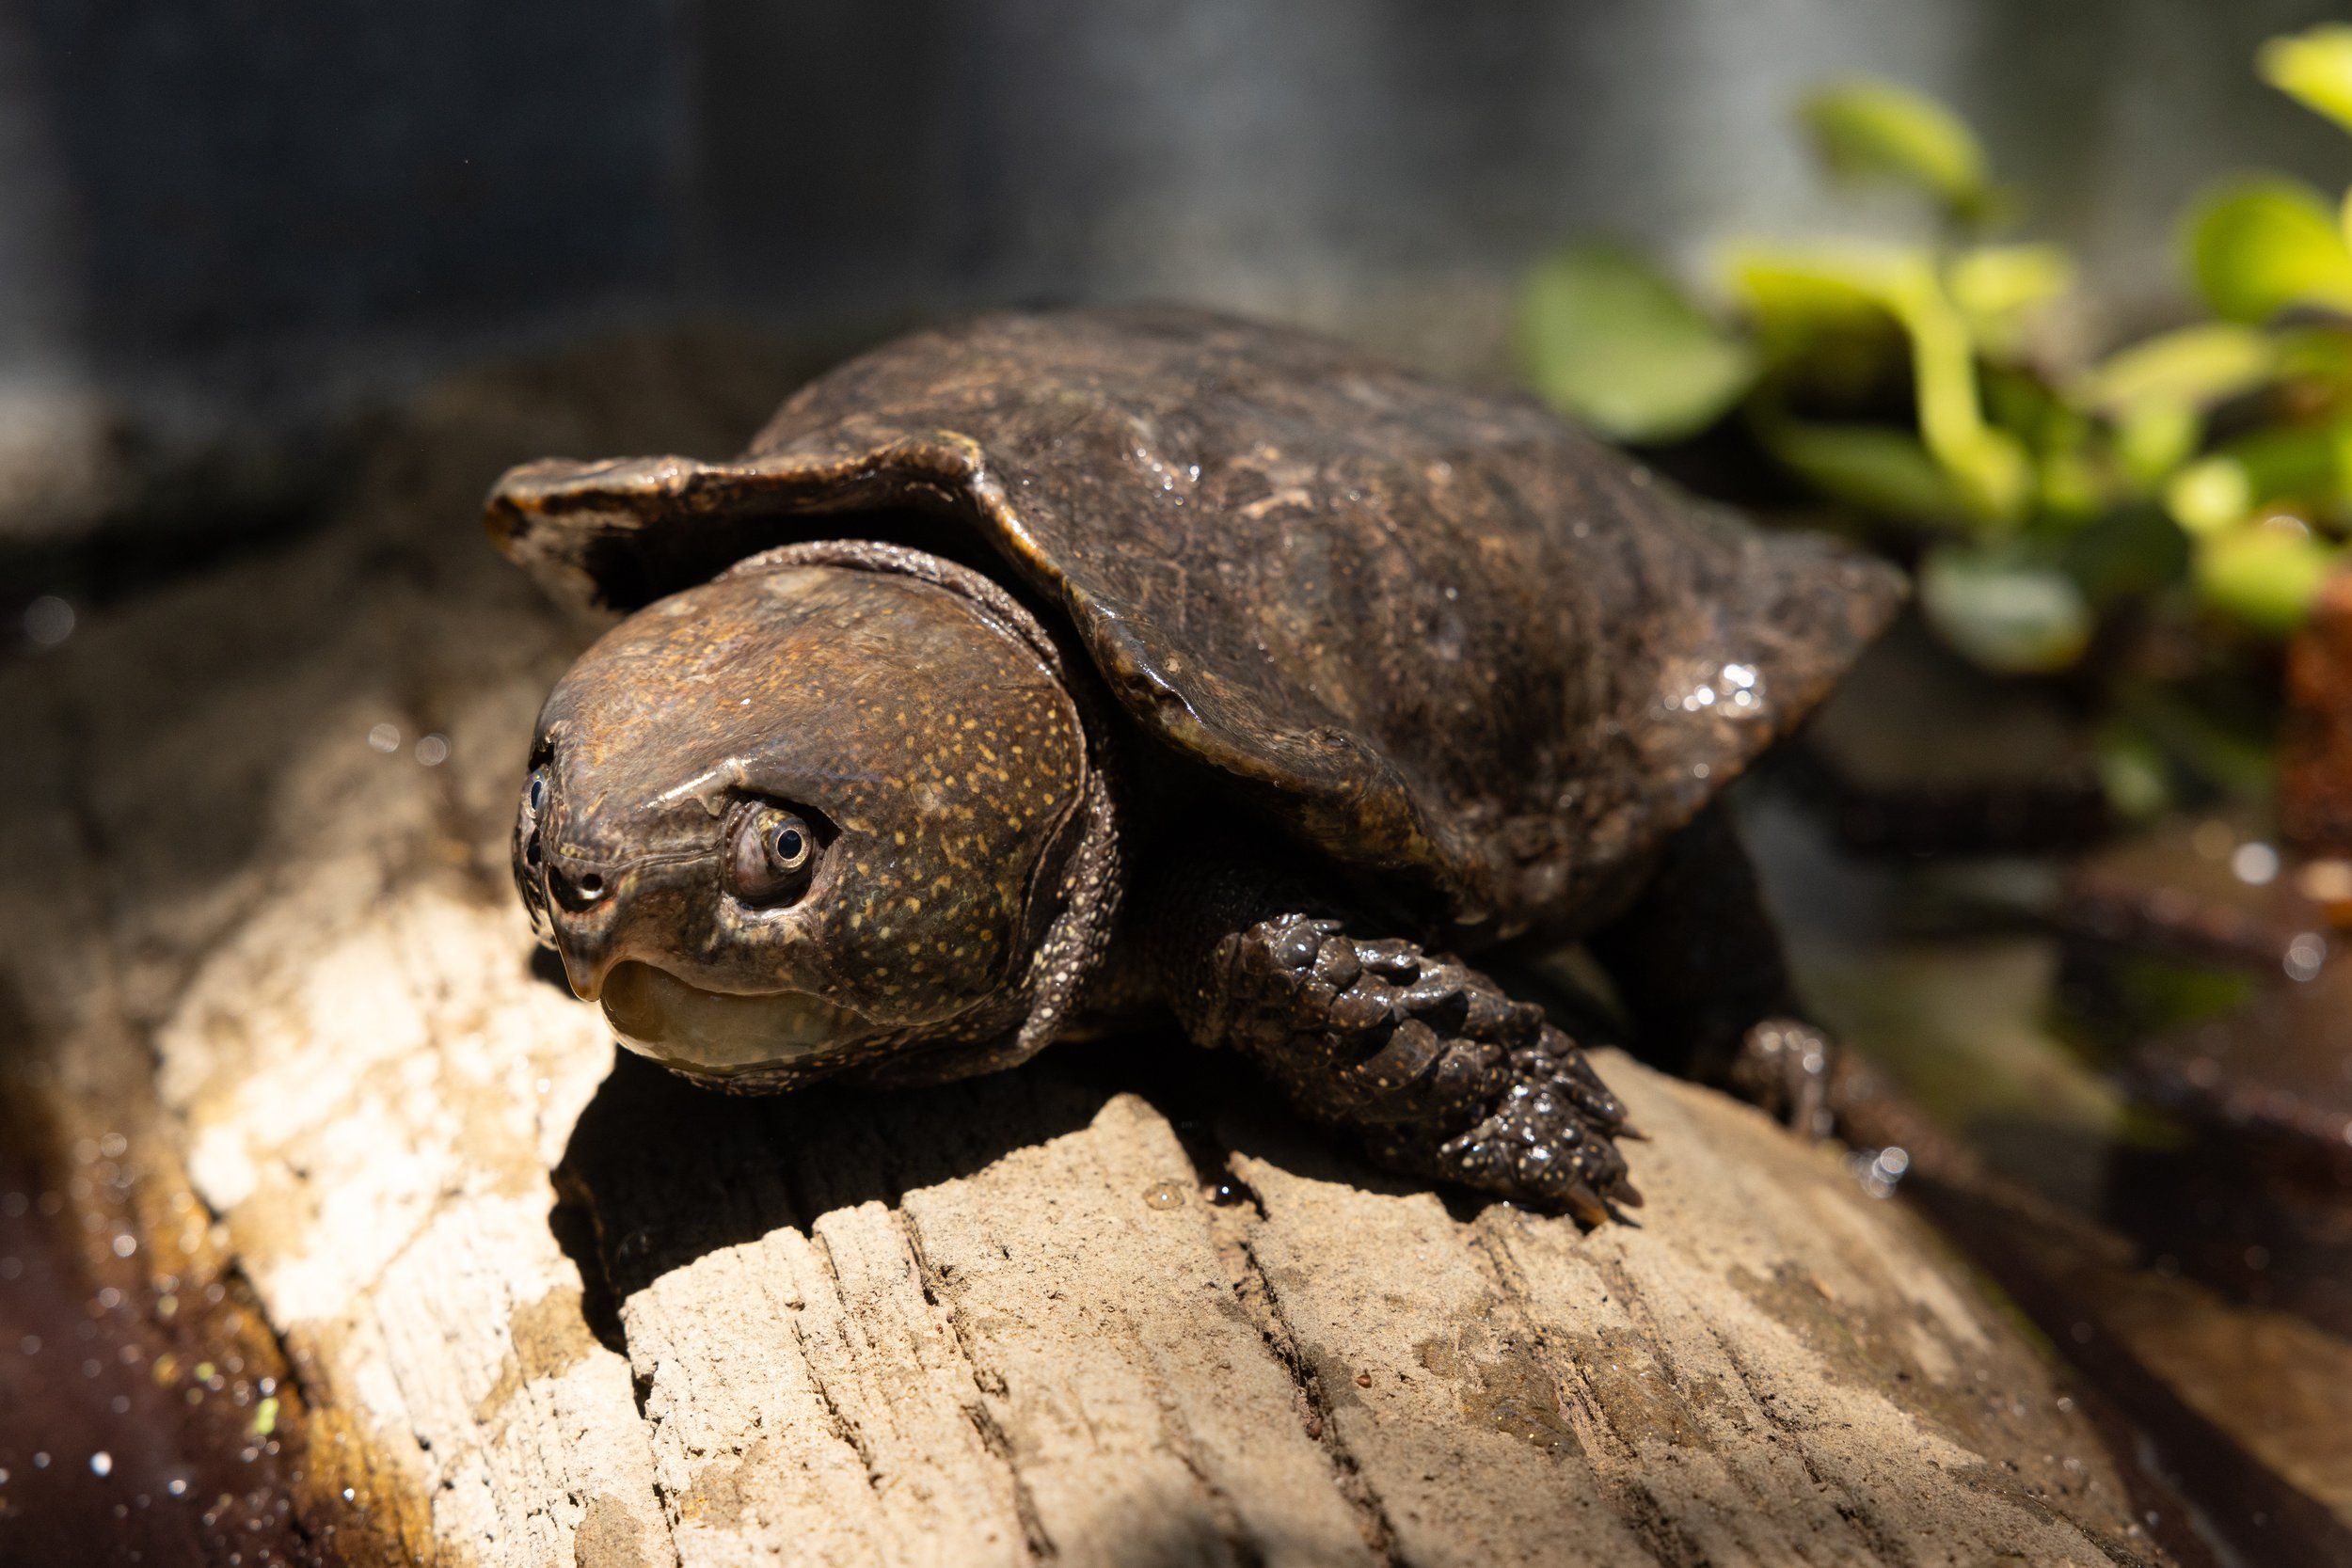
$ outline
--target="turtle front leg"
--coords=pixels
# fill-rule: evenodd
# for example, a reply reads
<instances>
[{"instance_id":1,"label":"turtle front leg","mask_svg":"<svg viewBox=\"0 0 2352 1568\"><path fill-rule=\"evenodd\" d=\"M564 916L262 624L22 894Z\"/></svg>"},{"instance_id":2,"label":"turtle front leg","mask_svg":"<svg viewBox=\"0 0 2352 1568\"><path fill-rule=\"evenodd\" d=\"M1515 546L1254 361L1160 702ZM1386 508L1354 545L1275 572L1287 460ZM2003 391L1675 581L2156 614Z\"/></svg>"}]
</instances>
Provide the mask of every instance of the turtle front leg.
<instances>
[{"instance_id":1,"label":"turtle front leg","mask_svg":"<svg viewBox=\"0 0 2352 1568\"><path fill-rule=\"evenodd\" d=\"M1649 883L1629 911L1589 943L1617 988L1634 1024L1633 1047L1645 1060L1740 1095L1798 1131L1820 1136L1831 1132L1829 1091L1836 1049L1830 1036L1804 1019L1788 975L1781 942L1726 806L1713 804L1669 843Z\"/></svg>"},{"instance_id":2,"label":"turtle front leg","mask_svg":"<svg viewBox=\"0 0 2352 1568\"><path fill-rule=\"evenodd\" d=\"M1455 1183L1549 1209L1565 1209L1592 1226L1640 1201L1614 1140L1627 1130L1623 1107L1589 1066L1581 1048L1535 1006L1515 1000L1485 974L1404 940L1359 938L1360 925L1319 911L1326 906L1280 895L1244 872L1187 876L1156 911L1153 936L1168 1000L1197 1043L1238 1050L1258 1065L1312 1119L1355 1132L1374 1160L1403 1174Z\"/></svg>"}]
</instances>

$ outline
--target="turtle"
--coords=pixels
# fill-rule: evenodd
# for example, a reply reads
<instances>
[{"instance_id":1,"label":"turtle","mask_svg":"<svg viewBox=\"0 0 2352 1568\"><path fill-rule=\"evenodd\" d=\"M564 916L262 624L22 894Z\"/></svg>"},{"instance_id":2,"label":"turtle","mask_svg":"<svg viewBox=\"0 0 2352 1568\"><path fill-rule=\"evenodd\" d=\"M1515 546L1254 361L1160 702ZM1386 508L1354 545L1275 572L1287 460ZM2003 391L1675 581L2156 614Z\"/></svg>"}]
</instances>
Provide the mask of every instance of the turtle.
<instances>
[{"instance_id":1,"label":"turtle","mask_svg":"<svg viewBox=\"0 0 2352 1568\"><path fill-rule=\"evenodd\" d=\"M1817 1125L1829 1038L1804 1020L1723 791L1820 701L1902 600L1899 571L1826 536L1761 528L1680 490L1517 392L1458 386L1307 332L1170 305L992 313L895 340L803 386L735 460L535 461L506 472L486 502L493 542L557 597L612 623L555 685L534 725L513 834L514 877L537 934L627 1047L715 1087L769 1092L834 1076L875 1086L939 1082L1020 1064L1053 1040L1159 1008L1199 1045L1244 1054L1307 1117L1343 1130L1393 1171L1602 1223L1640 1200L1618 1141L1634 1133L1574 1031L1461 957L1581 943L1607 974L1634 1050Z\"/></svg>"}]
</instances>

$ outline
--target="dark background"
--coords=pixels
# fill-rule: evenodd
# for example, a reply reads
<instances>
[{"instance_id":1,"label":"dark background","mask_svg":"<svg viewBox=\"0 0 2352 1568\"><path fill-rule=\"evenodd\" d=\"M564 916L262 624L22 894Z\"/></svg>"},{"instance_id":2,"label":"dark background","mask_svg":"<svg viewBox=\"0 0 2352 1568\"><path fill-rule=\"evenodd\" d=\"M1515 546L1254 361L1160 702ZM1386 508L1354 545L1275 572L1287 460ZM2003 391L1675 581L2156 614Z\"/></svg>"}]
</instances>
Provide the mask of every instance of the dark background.
<instances>
[{"instance_id":1,"label":"dark background","mask_svg":"<svg viewBox=\"0 0 2352 1568\"><path fill-rule=\"evenodd\" d=\"M2274 165L2340 182L2352 158L2341 134L2253 79L2253 46L2333 8L2309 0L1677 0L1437 5L1421 0L8 0L0 7L0 572L12 603L39 591L62 542L228 529L309 484L355 418L437 371L621 331L712 322L851 342L943 309L1010 301L1181 296L1332 327L1453 371L1500 367L1513 276L1555 238L1602 232L1655 245L1692 268L1724 234L1815 232L1871 219L1820 191L1787 123L1792 98L1823 76L1864 70L1942 94L1978 123L2036 230L2076 245L2087 261L2090 335L2162 314L2174 289L2171 214L2200 182L2239 165Z\"/></svg>"}]
</instances>

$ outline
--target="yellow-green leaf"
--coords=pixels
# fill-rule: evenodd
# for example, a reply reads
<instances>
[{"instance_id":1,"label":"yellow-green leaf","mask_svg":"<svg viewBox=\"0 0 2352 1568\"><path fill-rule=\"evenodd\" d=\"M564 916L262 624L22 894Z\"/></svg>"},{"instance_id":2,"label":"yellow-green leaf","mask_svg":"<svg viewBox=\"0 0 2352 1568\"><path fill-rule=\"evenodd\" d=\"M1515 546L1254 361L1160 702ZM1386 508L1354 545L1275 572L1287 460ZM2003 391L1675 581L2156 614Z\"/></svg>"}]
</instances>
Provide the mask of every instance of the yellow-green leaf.
<instances>
[{"instance_id":1,"label":"yellow-green leaf","mask_svg":"<svg viewBox=\"0 0 2352 1568\"><path fill-rule=\"evenodd\" d=\"M2233 320L2260 323L2290 306L2306 305L2352 311L2352 254L2331 207L2309 185L2280 177L2258 176L2227 182L2210 191L2192 205L2185 234L2187 260L2195 281L2215 313Z\"/></svg>"},{"instance_id":2,"label":"yellow-green leaf","mask_svg":"<svg viewBox=\"0 0 2352 1568\"><path fill-rule=\"evenodd\" d=\"M1759 437L1775 458L1827 496L1876 515L1931 527L1956 527L1968 517L1970 505L1950 476L1913 433L1881 426L1820 424L1783 420L1758 422Z\"/></svg>"},{"instance_id":3,"label":"yellow-green leaf","mask_svg":"<svg viewBox=\"0 0 2352 1568\"><path fill-rule=\"evenodd\" d=\"M2269 336L2241 324L2204 323L2156 335L2116 353L2085 375L2078 389L2083 400L2099 412L2120 418L2161 406L2201 410L2253 388L2271 377L2278 368L2278 351Z\"/></svg>"},{"instance_id":4,"label":"yellow-green leaf","mask_svg":"<svg viewBox=\"0 0 2352 1568\"><path fill-rule=\"evenodd\" d=\"M2186 404L2157 402L2134 405L2117 420L2113 449L2127 476L2139 487L2152 487L2163 482L2193 455L2203 435L2204 421L2193 407Z\"/></svg>"},{"instance_id":5,"label":"yellow-green leaf","mask_svg":"<svg viewBox=\"0 0 2352 1568\"><path fill-rule=\"evenodd\" d=\"M1926 254L1893 246L1864 244L1835 244L1794 247L1754 245L1729 246L1723 255L1722 269L1725 289L1752 325L1769 359L1785 365L1813 353L1827 341L1884 339L1890 346L1899 343L1899 326L1887 303L1889 280L1900 267Z\"/></svg>"},{"instance_id":6,"label":"yellow-green leaf","mask_svg":"<svg viewBox=\"0 0 2352 1568\"><path fill-rule=\"evenodd\" d=\"M2049 245L2022 244L1980 246L1963 253L1952 262L1947 276L1950 293L1979 341L2000 352L2011 352L2018 346L2035 313L2073 289L2075 275L2073 261L2062 247Z\"/></svg>"},{"instance_id":7,"label":"yellow-green leaf","mask_svg":"<svg viewBox=\"0 0 2352 1568\"><path fill-rule=\"evenodd\" d=\"M1931 254L1915 247L1845 244L1804 248L1757 247L1732 253L1733 285L1758 317L1759 330L1777 361L1783 364L1831 330L1883 316L1893 320L1910 341L1921 440L1949 477L1946 490L1963 499L1966 510L1991 521L2012 522L2021 515L2032 486L2027 455L2019 440L1985 420L1976 369L1976 347L1966 321L1944 287Z\"/></svg>"},{"instance_id":8,"label":"yellow-green leaf","mask_svg":"<svg viewBox=\"0 0 2352 1568\"><path fill-rule=\"evenodd\" d=\"M2265 81L2345 128L2352 131L2352 25L2329 23L2295 35L2269 40L2257 53L2257 70Z\"/></svg>"},{"instance_id":9,"label":"yellow-green leaf","mask_svg":"<svg viewBox=\"0 0 2352 1568\"><path fill-rule=\"evenodd\" d=\"M2255 501L2252 483L2245 465L2233 456L2215 455L2191 464L2174 475L2165 489L2165 507L2185 531L2195 535L2214 534L2247 516Z\"/></svg>"},{"instance_id":10,"label":"yellow-green leaf","mask_svg":"<svg viewBox=\"0 0 2352 1568\"><path fill-rule=\"evenodd\" d=\"M1562 252L1534 268L1522 286L1518 316L1518 346L1524 373L1535 392L1553 407L1620 440L1653 442L1685 437L1715 421L1746 391L1756 371L1755 353L1690 301L1672 282L1642 259L1616 247L1591 245Z\"/></svg>"},{"instance_id":11,"label":"yellow-green leaf","mask_svg":"<svg viewBox=\"0 0 2352 1568\"><path fill-rule=\"evenodd\" d=\"M2286 637L2300 626L2321 586L2340 559L2341 551L2290 520L2276 519L2233 528L2200 538L2194 559L2194 581L2204 604L2249 630L2271 636Z\"/></svg>"},{"instance_id":12,"label":"yellow-green leaf","mask_svg":"<svg viewBox=\"0 0 2352 1568\"><path fill-rule=\"evenodd\" d=\"M1825 166L1840 178L1889 180L1928 193L1955 216L1974 216L1985 207L1989 192L1985 160L1979 144L1968 126L1942 103L1911 88L1885 81L1861 79L1828 85L1810 93L1800 104L1799 117Z\"/></svg>"}]
</instances>

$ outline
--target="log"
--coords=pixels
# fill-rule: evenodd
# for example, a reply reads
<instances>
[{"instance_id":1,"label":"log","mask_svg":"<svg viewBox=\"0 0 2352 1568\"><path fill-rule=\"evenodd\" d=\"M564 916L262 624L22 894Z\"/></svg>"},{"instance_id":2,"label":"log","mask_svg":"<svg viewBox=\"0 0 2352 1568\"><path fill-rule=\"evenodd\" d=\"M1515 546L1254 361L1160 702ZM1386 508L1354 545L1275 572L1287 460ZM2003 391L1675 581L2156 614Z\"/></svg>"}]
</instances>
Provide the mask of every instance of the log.
<instances>
[{"instance_id":1,"label":"log","mask_svg":"<svg viewBox=\"0 0 2352 1568\"><path fill-rule=\"evenodd\" d=\"M1912 1212L1866 1194L1833 1149L1802 1145L1744 1106L1605 1053L1600 1066L1648 1136L1630 1155L1648 1207L1601 1231L1379 1177L1289 1117L1232 1064L1152 1032L1051 1051L1025 1069L926 1092L741 1101L703 1093L615 1053L597 1017L535 960L503 862L530 715L580 640L486 550L471 523L473 498L504 463L551 451L731 450L734 430L651 429L633 401L553 375L447 388L411 420L336 524L306 541L96 615L57 653L0 672L24 743L0 789L0 951L23 1047L10 1073L65 1131L128 1127L146 1195L130 1207L139 1264L231 1277L284 1353L305 1517L333 1520L344 1560L485 1565L816 1563L2097 1563L2167 1560L2138 1524L2133 1479L2033 1345Z\"/></svg>"}]
</instances>

